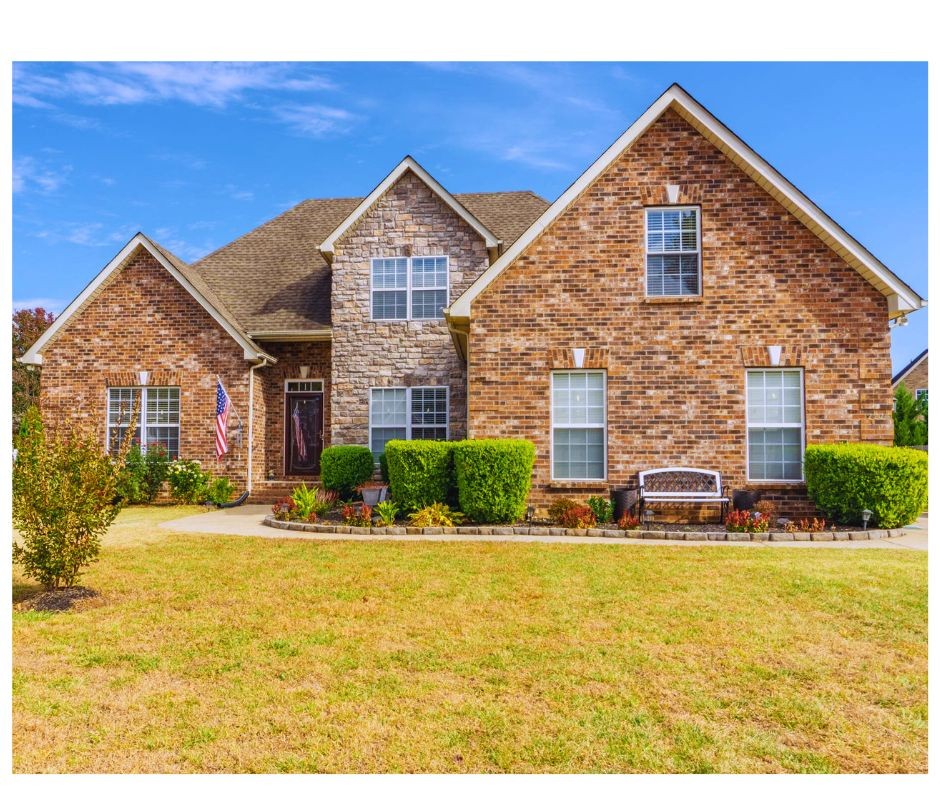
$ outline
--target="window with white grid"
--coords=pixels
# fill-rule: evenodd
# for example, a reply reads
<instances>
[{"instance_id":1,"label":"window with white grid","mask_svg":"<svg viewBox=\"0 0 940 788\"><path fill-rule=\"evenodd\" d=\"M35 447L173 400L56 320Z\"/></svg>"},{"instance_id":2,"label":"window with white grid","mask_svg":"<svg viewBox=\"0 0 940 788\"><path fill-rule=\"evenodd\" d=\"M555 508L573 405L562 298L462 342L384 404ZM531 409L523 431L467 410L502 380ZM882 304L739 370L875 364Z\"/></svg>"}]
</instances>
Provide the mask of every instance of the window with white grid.
<instances>
[{"instance_id":1,"label":"window with white grid","mask_svg":"<svg viewBox=\"0 0 940 788\"><path fill-rule=\"evenodd\" d=\"M798 481L803 479L802 467L804 438L803 378L801 369L784 369L762 370L747 370L747 438L748 476L749 480L786 481Z\"/></svg>"},{"instance_id":2,"label":"window with white grid","mask_svg":"<svg viewBox=\"0 0 940 788\"><path fill-rule=\"evenodd\" d=\"M677 208L651 208L646 211L646 291L648 296L674 296L697 295L701 293L700 272L701 268L699 210L693 207Z\"/></svg>"},{"instance_id":3,"label":"window with white grid","mask_svg":"<svg viewBox=\"0 0 940 788\"><path fill-rule=\"evenodd\" d=\"M180 425L180 389L176 387L115 387L108 389L108 445L113 454L119 449L125 437L135 411L139 407L133 440L145 453L150 447L161 446L172 460L179 456Z\"/></svg>"},{"instance_id":4,"label":"window with white grid","mask_svg":"<svg viewBox=\"0 0 940 788\"><path fill-rule=\"evenodd\" d=\"M405 258L377 258L372 260L372 282L371 286L372 300L371 315L373 320L421 320L442 319L448 300L449 277L448 270L448 258L444 256Z\"/></svg>"},{"instance_id":5,"label":"window with white grid","mask_svg":"<svg viewBox=\"0 0 940 788\"><path fill-rule=\"evenodd\" d=\"M448 387L415 387L411 388L373 388L370 393L370 446L376 458L381 454L390 439L419 439L446 440L448 436Z\"/></svg>"},{"instance_id":6,"label":"window with white grid","mask_svg":"<svg viewBox=\"0 0 940 788\"><path fill-rule=\"evenodd\" d=\"M602 480L606 478L606 375L604 371L554 371L551 378L552 422L552 478L562 480Z\"/></svg>"}]
</instances>

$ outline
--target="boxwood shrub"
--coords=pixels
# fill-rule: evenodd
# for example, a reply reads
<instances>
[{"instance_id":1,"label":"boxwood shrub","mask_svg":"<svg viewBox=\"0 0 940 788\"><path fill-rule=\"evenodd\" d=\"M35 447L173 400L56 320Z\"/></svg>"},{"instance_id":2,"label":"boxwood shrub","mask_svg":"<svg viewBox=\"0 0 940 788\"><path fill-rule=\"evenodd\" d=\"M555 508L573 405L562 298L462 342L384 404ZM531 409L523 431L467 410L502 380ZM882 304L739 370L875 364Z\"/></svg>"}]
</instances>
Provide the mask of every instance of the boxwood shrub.
<instances>
[{"instance_id":1,"label":"boxwood shrub","mask_svg":"<svg viewBox=\"0 0 940 788\"><path fill-rule=\"evenodd\" d=\"M374 459L371 451L367 446L349 445L327 447L321 454L321 480L324 487L335 492L344 500L351 499L357 486L372 478L374 467Z\"/></svg>"},{"instance_id":2,"label":"boxwood shrub","mask_svg":"<svg viewBox=\"0 0 940 788\"><path fill-rule=\"evenodd\" d=\"M866 444L808 445L805 454L805 473L809 497L829 517L844 524L861 524L861 511L868 508L873 514L869 524L882 528L900 527L913 522L927 507L928 485L928 453L912 449Z\"/></svg>"},{"instance_id":3,"label":"boxwood shrub","mask_svg":"<svg viewBox=\"0 0 940 788\"><path fill-rule=\"evenodd\" d=\"M487 523L502 523L519 521L525 514L535 456L534 444L529 441L517 439L482 439L461 441L454 445L454 461L459 507L472 521Z\"/></svg>"},{"instance_id":4,"label":"boxwood shrub","mask_svg":"<svg viewBox=\"0 0 940 788\"><path fill-rule=\"evenodd\" d=\"M453 501L454 480L453 471L453 442L426 440L389 440L385 447L385 457L388 469L390 494L393 500L406 512L414 512L434 503L448 503Z\"/></svg>"}]
</instances>

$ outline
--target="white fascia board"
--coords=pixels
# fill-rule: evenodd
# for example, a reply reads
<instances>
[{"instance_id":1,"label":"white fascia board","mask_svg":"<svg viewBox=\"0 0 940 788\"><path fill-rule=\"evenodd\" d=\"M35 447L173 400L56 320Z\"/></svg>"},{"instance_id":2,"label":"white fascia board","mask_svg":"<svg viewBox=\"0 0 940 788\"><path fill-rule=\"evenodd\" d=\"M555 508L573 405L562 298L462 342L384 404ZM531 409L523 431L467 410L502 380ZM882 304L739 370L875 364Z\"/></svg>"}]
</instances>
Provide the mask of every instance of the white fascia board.
<instances>
[{"instance_id":1,"label":"white fascia board","mask_svg":"<svg viewBox=\"0 0 940 788\"><path fill-rule=\"evenodd\" d=\"M666 91L518 238L516 242L451 305L447 315L453 318L469 318L472 301L481 293L618 157L658 119L671 106L721 148L754 180L777 199L805 225L831 247L843 250L843 255L874 287L887 296L897 295L896 308L889 302L891 316L913 311L927 305L926 301L900 279L699 103L677 84Z\"/></svg>"},{"instance_id":2,"label":"white fascia board","mask_svg":"<svg viewBox=\"0 0 940 788\"><path fill-rule=\"evenodd\" d=\"M143 246L174 278L226 331L243 349L245 359L267 358L274 360L251 343L220 314L164 256L142 233L137 233L66 308L40 337L19 360L25 364L42 365L41 350L80 308L89 300L117 269L119 269L138 247Z\"/></svg>"},{"instance_id":3,"label":"white fascia board","mask_svg":"<svg viewBox=\"0 0 940 788\"><path fill-rule=\"evenodd\" d=\"M420 179L446 204L475 230L485 241L487 248L497 248L500 241L464 206L410 156L406 156L392 171L320 245L319 250L328 261L332 260L335 243L371 208L373 204L409 170Z\"/></svg>"}]
</instances>

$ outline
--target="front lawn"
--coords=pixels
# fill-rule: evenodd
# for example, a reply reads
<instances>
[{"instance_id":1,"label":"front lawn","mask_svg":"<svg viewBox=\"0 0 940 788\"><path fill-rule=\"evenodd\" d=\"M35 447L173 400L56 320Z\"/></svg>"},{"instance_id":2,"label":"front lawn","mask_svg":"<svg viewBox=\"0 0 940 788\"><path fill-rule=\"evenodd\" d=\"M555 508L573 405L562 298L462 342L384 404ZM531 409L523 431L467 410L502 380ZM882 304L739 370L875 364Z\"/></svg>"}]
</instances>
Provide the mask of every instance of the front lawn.
<instances>
[{"instance_id":1,"label":"front lawn","mask_svg":"<svg viewBox=\"0 0 940 788\"><path fill-rule=\"evenodd\" d=\"M158 519L180 516L180 510L136 509L123 512L98 562L80 580L102 595L70 614L14 612L13 746L16 771L252 771L775 772L780 771L923 772L927 764L927 553L900 550L754 549L512 543L319 542L171 534L154 527ZM22 597L31 585L15 572L15 597Z\"/></svg>"}]
</instances>

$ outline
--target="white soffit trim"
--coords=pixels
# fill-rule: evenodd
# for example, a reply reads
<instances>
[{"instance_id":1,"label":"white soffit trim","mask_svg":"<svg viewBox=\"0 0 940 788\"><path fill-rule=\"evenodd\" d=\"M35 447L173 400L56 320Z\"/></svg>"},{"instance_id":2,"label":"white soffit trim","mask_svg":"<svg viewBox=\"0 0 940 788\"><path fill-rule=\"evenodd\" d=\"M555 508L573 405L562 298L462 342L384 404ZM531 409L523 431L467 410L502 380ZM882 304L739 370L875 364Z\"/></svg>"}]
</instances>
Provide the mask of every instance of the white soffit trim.
<instances>
[{"instance_id":1,"label":"white soffit trim","mask_svg":"<svg viewBox=\"0 0 940 788\"><path fill-rule=\"evenodd\" d=\"M263 358L273 359L248 340L206 300L204 296L171 264L154 244L143 233L137 233L68 306L20 359L21 363L42 365L41 350L67 323L72 316L101 289L139 247L144 247L174 278L226 331L244 349L244 359L249 360Z\"/></svg>"},{"instance_id":2,"label":"white soffit trim","mask_svg":"<svg viewBox=\"0 0 940 788\"><path fill-rule=\"evenodd\" d=\"M497 248L500 241L464 206L410 156L406 156L392 171L320 245L319 250L330 263L332 261L335 243L370 209L372 205L409 170L426 184L436 195L475 230L485 241L487 248Z\"/></svg>"},{"instance_id":3,"label":"white soffit trim","mask_svg":"<svg viewBox=\"0 0 940 788\"><path fill-rule=\"evenodd\" d=\"M857 271L882 294L889 298L889 312L891 317L927 306L927 302L892 272L793 185L678 85L674 84L653 103L505 252L500 258L477 279L451 306L447 313L450 318L470 318L470 305L545 229L670 107L675 110Z\"/></svg>"}]
</instances>

